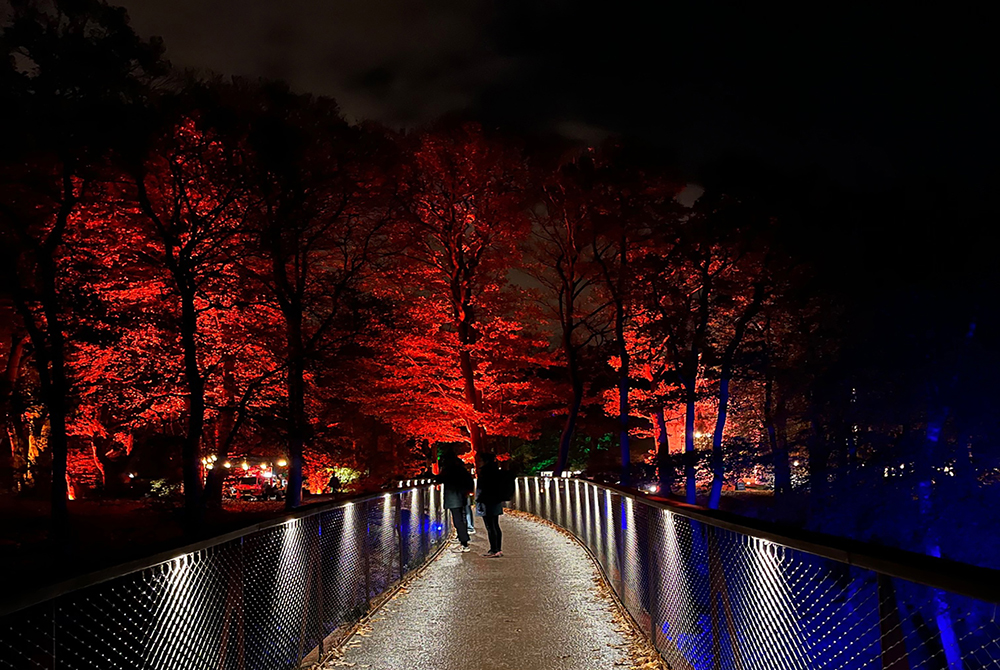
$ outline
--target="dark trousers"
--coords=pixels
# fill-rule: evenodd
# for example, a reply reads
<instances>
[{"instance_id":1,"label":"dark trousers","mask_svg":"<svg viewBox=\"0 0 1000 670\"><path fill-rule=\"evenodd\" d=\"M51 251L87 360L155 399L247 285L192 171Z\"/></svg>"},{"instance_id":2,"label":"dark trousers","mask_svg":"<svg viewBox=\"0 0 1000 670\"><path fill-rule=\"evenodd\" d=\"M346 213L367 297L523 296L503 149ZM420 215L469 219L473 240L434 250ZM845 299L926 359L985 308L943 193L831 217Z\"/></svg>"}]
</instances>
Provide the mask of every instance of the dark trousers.
<instances>
[{"instance_id":1,"label":"dark trousers","mask_svg":"<svg viewBox=\"0 0 1000 670\"><path fill-rule=\"evenodd\" d=\"M502 544L502 533L499 524L499 516L483 516L483 520L488 534L490 546L490 553L500 552Z\"/></svg>"},{"instance_id":2,"label":"dark trousers","mask_svg":"<svg viewBox=\"0 0 1000 670\"><path fill-rule=\"evenodd\" d=\"M455 508L450 508L452 518L457 534L459 541L463 547L469 545L469 536L465 513L465 507L457 507Z\"/></svg>"}]
</instances>

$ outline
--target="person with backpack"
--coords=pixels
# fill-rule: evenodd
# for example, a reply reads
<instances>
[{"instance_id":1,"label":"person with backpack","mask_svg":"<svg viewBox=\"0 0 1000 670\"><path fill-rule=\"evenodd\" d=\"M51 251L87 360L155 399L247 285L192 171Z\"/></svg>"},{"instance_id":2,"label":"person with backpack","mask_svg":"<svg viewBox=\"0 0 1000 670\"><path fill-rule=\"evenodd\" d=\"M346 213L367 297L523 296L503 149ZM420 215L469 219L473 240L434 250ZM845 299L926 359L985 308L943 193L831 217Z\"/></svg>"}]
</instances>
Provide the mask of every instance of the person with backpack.
<instances>
[{"instance_id":1,"label":"person with backpack","mask_svg":"<svg viewBox=\"0 0 1000 670\"><path fill-rule=\"evenodd\" d=\"M436 480L444 486L444 507L450 511L460 546L453 549L457 553L464 553L470 551L469 542L470 541L465 512L468 496L474 488L474 483L472 477L459 457L452 452L448 452L443 459L441 469Z\"/></svg>"},{"instance_id":2,"label":"person with backpack","mask_svg":"<svg viewBox=\"0 0 1000 670\"><path fill-rule=\"evenodd\" d=\"M478 487L476 496L477 508L477 515L482 517L487 530L490 546L489 552L482 555L487 558L497 558L502 557L502 532L499 525L499 518L503 513L503 504L505 499L509 499L508 490L508 476L499 468L494 454L483 453L478 455L481 464L477 467L478 477Z\"/></svg>"}]
</instances>

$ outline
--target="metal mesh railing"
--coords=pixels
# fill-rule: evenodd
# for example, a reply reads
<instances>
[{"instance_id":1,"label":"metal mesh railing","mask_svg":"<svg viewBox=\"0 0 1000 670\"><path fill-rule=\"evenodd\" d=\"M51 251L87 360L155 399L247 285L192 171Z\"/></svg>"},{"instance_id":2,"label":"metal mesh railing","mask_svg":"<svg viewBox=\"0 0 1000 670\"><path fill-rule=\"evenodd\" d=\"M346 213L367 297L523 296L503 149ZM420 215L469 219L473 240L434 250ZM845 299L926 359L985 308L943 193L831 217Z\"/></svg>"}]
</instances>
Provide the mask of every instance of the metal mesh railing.
<instances>
[{"instance_id":1,"label":"metal mesh railing","mask_svg":"<svg viewBox=\"0 0 1000 670\"><path fill-rule=\"evenodd\" d=\"M439 486L422 486L343 502L300 514L184 550L168 560L71 591L0 617L0 668L63 670L284 670L298 667L306 659L319 659L330 636L366 613L373 601L412 570L421 566L444 540L449 529Z\"/></svg>"},{"instance_id":2,"label":"metal mesh railing","mask_svg":"<svg viewBox=\"0 0 1000 670\"><path fill-rule=\"evenodd\" d=\"M574 479L520 478L513 506L551 521L574 534L592 552L627 611L648 635L669 667L676 670L974 670L1000 667L999 573L993 571L869 547L867 554L848 542L820 543L813 537L783 537L761 525L752 529L730 519L649 499L630 491Z\"/></svg>"}]
</instances>

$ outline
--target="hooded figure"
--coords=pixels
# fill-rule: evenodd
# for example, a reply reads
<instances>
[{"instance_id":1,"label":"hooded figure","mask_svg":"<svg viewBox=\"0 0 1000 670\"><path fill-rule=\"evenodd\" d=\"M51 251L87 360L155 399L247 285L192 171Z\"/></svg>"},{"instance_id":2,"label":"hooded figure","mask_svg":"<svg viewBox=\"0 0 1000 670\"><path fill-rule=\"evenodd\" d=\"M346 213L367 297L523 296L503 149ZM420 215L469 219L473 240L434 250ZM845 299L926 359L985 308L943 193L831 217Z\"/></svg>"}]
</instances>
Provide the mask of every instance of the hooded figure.
<instances>
[{"instance_id":1,"label":"hooded figure","mask_svg":"<svg viewBox=\"0 0 1000 670\"><path fill-rule=\"evenodd\" d=\"M448 452L442 460L440 473L436 480L444 486L444 507L450 510L460 546L454 550L460 553L469 552L469 536L465 513L468 496L472 491L474 487L473 479L460 458L452 452Z\"/></svg>"},{"instance_id":2,"label":"hooded figure","mask_svg":"<svg viewBox=\"0 0 1000 670\"><path fill-rule=\"evenodd\" d=\"M478 488L476 496L477 508L477 514L483 517L490 543L490 549L484 556L488 558L497 558L502 556L502 534L499 524L499 516L503 514L503 487L502 474L497 464L494 454L485 453L479 455L480 463L478 470Z\"/></svg>"}]
</instances>

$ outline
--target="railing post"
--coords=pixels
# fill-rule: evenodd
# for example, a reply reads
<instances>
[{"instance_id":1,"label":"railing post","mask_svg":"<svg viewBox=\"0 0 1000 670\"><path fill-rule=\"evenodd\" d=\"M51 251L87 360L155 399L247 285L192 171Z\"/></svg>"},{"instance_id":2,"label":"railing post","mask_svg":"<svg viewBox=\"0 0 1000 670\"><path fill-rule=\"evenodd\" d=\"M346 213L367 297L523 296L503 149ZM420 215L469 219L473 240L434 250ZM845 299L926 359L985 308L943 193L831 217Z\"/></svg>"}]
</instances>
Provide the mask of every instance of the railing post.
<instances>
[{"instance_id":1,"label":"railing post","mask_svg":"<svg viewBox=\"0 0 1000 670\"><path fill-rule=\"evenodd\" d=\"M653 549L654 544L653 539L654 521L656 508L646 507L647 526L646 537L646 564L648 607L650 622L650 632L653 648L659 651L657 644L658 636L657 617L659 596L659 573L655 565L656 554Z\"/></svg>"},{"instance_id":2,"label":"railing post","mask_svg":"<svg viewBox=\"0 0 1000 670\"><path fill-rule=\"evenodd\" d=\"M398 548L397 555L399 567L398 574L401 581L404 573L403 554L403 542L404 540L403 533L401 507L402 497L402 493L393 495L393 502L395 518L396 535L398 539Z\"/></svg>"},{"instance_id":3,"label":"railing post","mask_svg":"<svg viewBox=\"0 0 1000 670\"><path fill-rule=\"evenodd\" d=\"M370 501L363 505L361 510L363 514L362 524L363 532L358 533L361 543L362 558L364 567L365 597L367 608L371 607L371 584L369 547L368 549L370 528L368 507Z\"/></svg>"},{"instance_id":4,"label":"railing post","mask_svg":"<svg viewBox=\"0 0 1000 670\"><path fill-rule=\"evenodd\" d=\"M324 621L324 604L323 565L322 543L321 539L322 535L322 523L323 517L321 514L317 521L318 533L316 537L316 552L315 557L317 592L317 606L316 611L320 629L318 647L319 658L321 661L325 653L324 644L327 631L322 624Z\"/></svg>"},{"instance_id":5,"label":"railing post","mask_svg":"<svg viewBox=\"0 0 1000 670\"><path fill-rule=\"evenodd\" d=\"M621 494L617 494L618 500L617 504L613 505L610 510L612 517L612 537L615 543L616 556L618 572L618 591L619 597L624 603L625 597L625 581L624 577L625 571L624 560L624 536L623 527L626 517L624 509L625 503L625 496ZM615 520L615 515L616 509L618 518ZM614 494L611 499L614 501Z\"/></svg>"}]
</instances>

